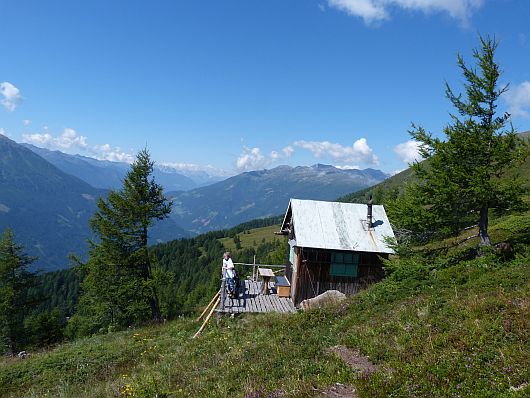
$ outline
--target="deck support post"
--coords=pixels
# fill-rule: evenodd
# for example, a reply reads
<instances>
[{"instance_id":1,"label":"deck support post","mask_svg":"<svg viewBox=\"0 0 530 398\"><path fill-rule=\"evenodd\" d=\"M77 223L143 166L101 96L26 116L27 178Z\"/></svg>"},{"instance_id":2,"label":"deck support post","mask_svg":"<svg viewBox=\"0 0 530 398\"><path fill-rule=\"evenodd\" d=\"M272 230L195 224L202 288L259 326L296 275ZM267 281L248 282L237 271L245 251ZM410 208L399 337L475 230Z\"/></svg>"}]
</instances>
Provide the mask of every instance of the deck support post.
<instances>
[{"instance_id":1,"label":"deck support post","mask_svg":"<svg viewBox=\"0 0 530 398\"><path fill-rule=\"evenodd\" d=\"M221 279L220 300L220 311L223 312L224 312L225 303L226 297L226 279L224 278Z\"/></svg>"}]
</instances>

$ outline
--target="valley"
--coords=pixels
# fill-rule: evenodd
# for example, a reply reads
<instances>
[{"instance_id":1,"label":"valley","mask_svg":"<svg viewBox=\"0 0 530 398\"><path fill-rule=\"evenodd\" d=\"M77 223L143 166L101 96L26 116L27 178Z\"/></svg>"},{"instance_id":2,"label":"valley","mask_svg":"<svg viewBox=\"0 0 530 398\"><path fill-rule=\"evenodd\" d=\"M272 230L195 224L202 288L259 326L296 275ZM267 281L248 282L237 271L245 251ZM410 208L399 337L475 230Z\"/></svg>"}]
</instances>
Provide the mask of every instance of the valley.
<instances>
[{"instance_id":1,"label":"valley","mask_svg":"<svg viewBox=\"0 0 530 398\"><path fill-rule=\"evenodd\" d=\"M38 258L34 268L44 271L51 271L70 267L69 254L75 254L84 260L88 249L87 240L92 238L88 226L88 222L100 197L105 198L109 190L119 188L129 168L129 164L106 161L39 148L28 144L20 144L0 135L2 174L0 200L0 229L10 226L19 234L30 254ZM192 173L189 177L170 171L166 168L155 168L153 178L165 188L167 196L173 201L173 209L170 217L155 224L150 236L152 244L188 237L214 230L227 229L250 220L275 216L283 213L291 197L331 200L350 192L370 186L389 177L381 171L372 169L360 170L341 170L332 166L319 164L309 167L297 167L281 166L268 170L246 172L218 182L219 177L202 173Z\"/></svg>"}]
</instances>

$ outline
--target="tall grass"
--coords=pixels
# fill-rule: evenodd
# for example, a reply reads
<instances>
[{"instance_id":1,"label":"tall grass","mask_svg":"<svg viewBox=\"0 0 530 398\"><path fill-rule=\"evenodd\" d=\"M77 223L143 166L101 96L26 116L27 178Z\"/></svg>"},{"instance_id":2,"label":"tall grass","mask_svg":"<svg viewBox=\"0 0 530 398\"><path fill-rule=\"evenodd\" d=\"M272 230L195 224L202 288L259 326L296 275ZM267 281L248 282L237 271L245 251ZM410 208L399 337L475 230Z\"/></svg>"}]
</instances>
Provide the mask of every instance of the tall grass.
<instances>
[{"instance_id":1,"label":"tall grass","mask_svg":"<svg viewBox=\"0 0 530 398\"><path fill-rule=\"evenodd\" d=\"M389 278L354 297L341 306L295 314L265 314L223 319L210 325L203 336L193 341L190 337L198 326L191 319L181 319L169 323L79 340L23 359L5 359L0 365L0 395L8 397L33 397L42 396L87 397L129 396L142 397L223 397L314 396L318 390L335 383L354 384L360 397L438 397L453 396L508 397L527 396L530 391L530 256L526 252L508 262L491 255L444 268L428 267L418 262L402 265ZM359 351L381 366L379 371L369 376L357 374L328 349L338 343Z\"/></svg>"}]
</instances>

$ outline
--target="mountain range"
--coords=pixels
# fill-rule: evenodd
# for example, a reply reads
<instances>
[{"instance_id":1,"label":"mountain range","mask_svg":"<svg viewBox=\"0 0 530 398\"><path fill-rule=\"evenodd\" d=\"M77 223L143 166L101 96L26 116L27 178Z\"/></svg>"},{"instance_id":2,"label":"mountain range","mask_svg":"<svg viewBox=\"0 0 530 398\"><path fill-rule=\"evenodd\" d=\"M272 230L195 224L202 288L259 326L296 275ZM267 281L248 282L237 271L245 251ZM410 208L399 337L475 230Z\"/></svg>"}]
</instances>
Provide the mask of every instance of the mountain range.
<instances>
[{"instance_id":1,"label":"mountain range","mask_svg":"<svg viewBox=\"0 0 530 398\"><path fill-rule=\"evenodd\" d=\"M47 271L68 267L67 255L72 252L84 257L87 252L87 239L92 235L87 223L95 210L98 197L105 197L109 189L119 189L130 165L123 163L110 162L39 148L26 144L19 144L0 134L0 231L7 227L13 228L18 242L24 245L29 254L39 258L36 267ZM291 197L303 199L333 200L340 196L371 186L389 177L379 170L342 170L328 165L319 164L311 166L279 166L273 169L247 172L216 182L219 177L197 172L192 178L159 167L154 174L155 180L165 186L166 195L173 200L173 211L169 218L156 224L151 231L151 243L161 242L212 230L228 228L249 220L283 214ZM215 182L205 186L197 186L208 181Z\"/></svg>"},{"instance_id":2,"label":"mountain range","mask_svg":"<svg viewBox=\"0 0 530 398\"><path fill-rule=\"evenodd\" d=\"M91 237L88 221L95 211L98 198L107 196L107 190L95 188L82 179L61 170L26 147L15 142L0 134L0 232L7 227L13 229L17 242L21 243L30 255L38 258L34 267L45 271L68 267L68 254L74 253L84 258L88 250L87 239ZM191 235L176 224L172 218L156 223L151 234L151 243L161 242Z\"/></svg>"},{"instance_id":3,"label":"mountain range","mask_svg":"<svg viewBox=\"0 0 530 398\"><path fill-rule=\"evenodd\" d=\"M340 196L377 184L389 176L378 170L371 169L359 170L354 169L344 170L327 165L317 164L312 166L281 166L268 170L246 172L211 185L183 192L171 192L167 194L175 201L172 216L179 225L188 230L199 233L211 230L228 228L248 220L281 214L286 210L290 198L322 200L334 200Z\"/></svg>"},{"instance_id":4,"label":"mountain range","mask_svg":"<svg viewBox=\"0 0 530 398\"><path fill-rule=\"evenodd\" d=\"M123 162L115 162L104 160L100 160L80 155L70 155L57 150L53 151L48 149L37 147L33 145L24 143L22 145L34 152L64 172L68 173L81 179L96 188L107 189L120 189L122 184L123 179L130 168L130 164ZM185 170L178 172L173 168L166 166L155 165L155 169L153 175L156 181L163 186L166 191L188 190L216 182L224 178L216 175L209 174L203 171L191 171Z\"/></svg>"},{"instance_id":5,"label":"mountain range","mask_svg":"<svg viewBox=\"0 0 530 398\"><path fill-rule=\"evenodd\" d=\"M33 152L0 135L0 230L9 227L14 230L17 241L23 244L30 254L39 257L39 265L46 269L53 269L65 266L67 256L69 252L82 253L85 241L89 237L88 222L96 207L97 198L105 193L78 178L63 172Z\"/></svg>"}]
</instances>

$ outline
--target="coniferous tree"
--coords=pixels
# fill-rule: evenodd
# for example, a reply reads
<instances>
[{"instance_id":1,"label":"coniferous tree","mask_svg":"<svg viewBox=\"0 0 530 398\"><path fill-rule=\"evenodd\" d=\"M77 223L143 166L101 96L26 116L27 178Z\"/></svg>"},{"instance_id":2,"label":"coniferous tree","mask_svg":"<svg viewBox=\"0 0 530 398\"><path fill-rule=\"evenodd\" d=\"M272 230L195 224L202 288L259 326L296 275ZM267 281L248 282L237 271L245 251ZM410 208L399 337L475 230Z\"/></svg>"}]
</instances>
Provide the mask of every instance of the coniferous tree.
<instances>
[{"instance_id":1,"label":"coniferous tree","mask_svg":"<svg viewBox=\"0 0 530 398\"><path fill-rule=\"evenodd\" d=\"M33 285L34 275L27 268L33 263L35 259L26 255L22 246L15 243L14 234L10 229L6 229L0 239L0 330L1 342L4 350L14 354L23 349L26 342L24 326L24 321L25 317L31 309L32 303L28 297L28 289Z\"/></svg>"},{"instance_id":2,"label":"coniferous tree","mask_svg":"<svg viewBox=\"0 0 530 398\"><path fill-rule=\"evenodd\" d=\"M87 317L98 327L122 327L148 320L156 320L160 318L160 311L157 298L150 255L148 248L148 236L149 228L155 220L160 220L168 216L171 210L171 203L164 197L162 187L156 183L152 177L154 163L147 150L141 150L123 182L121 191L113 191L109 193L106 200L99 198L98 209L89 224L99 240L92 242L88 261L83 268L86 273L83 283L83 293L79 305L79 315Z\"/></svg>"},{"instance_id":3,"label":"coniferous tree","mask_svg":"<svg viewBox=\"0 0 530 398\"><path fill-rule=\"evenodd\" d=\"M457 114L451 115L451 123L444 128L446 140L438 139L421 127L414 127L410 134L420 145L420 154L429 161L412 164L417 180L409 185L405 195L389 206L398 225L406 229L419 240L429 239L438 234L446 235L458 233L461 229L477 223L479 228L480 245L487 246L491 244L488 232L488 216L490 209L505 210L522 203L523 185L517 178L507 179L505 173L521 163L528 154L528 145L519 138L509 121L510 114L499 115L497 111L498 101L509 86L499 87L500 68L494 57L498 44L494 38L480 38L480 47L472 52L477 66L469 68L459 54L457 63L465 78L464 95L455 93L446 82L446 95L456 109Z\"/></svg>"},{"instance_id":4,"label":"coniferous tree","mask_svg":"<svg viewBox=\"0 0 530 398\"><path fill-rule=\"evenodd\" d=\"M50 346L59 342L63 339L63 335L66 322L66 318L62 315L57 307L50 312L46 311L33 315L26 319L25 324L25 329L28 336L28 343L34 347L45 347Z\"/></svg>"}]
</instances>

